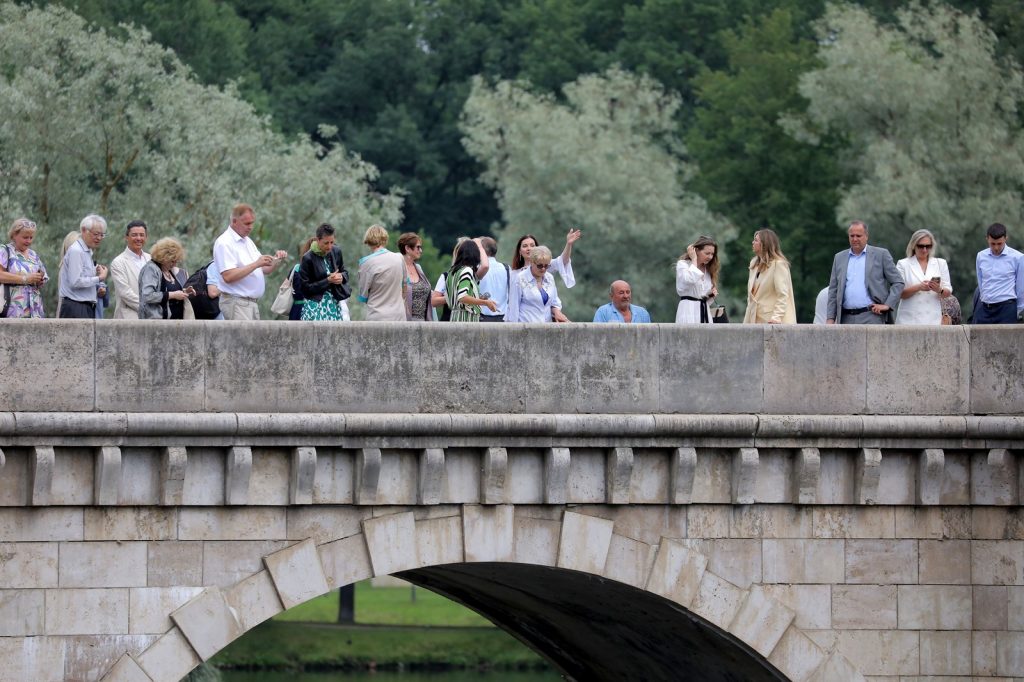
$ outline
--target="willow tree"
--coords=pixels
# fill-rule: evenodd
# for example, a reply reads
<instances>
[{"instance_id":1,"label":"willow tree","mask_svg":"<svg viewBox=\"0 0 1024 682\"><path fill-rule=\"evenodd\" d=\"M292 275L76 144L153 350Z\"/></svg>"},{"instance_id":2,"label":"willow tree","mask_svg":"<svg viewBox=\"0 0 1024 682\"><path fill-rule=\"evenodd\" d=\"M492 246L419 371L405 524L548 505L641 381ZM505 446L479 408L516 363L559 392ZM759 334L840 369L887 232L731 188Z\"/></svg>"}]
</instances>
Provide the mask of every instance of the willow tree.
<instances>
[{"instance_id":1,"label":"willow tree","mask_svg":"<svg viewBox=\"0 0 1024 682\"><path fill-rule=\"evenodd\" d=\"M255 205L259 222L254 237L266 249L292 247L324 220L339 228L341 244L352 261L358 255L363 230L374 221L392 225L400 219L400 196L374 194L371 186L377 170L336 145L331 151L305 137L284 138L230 87L223 89L201 85L173 53L153 43L145 33L129 29L121 39L91 28L71 11L55 7L39 9L7 3L0 5L0 202L4 223L24 214L40 224L37 252L55 270L60 240L86 213L97 212L108 218L113 236L133 217L147 220L152 237L172 235L183 238L192 264L208 261L213 239L225 228L232 203L244 201ZM116 237L104 244L98 259L106 262L124 247Z\"/></svg>"},{"instance_id":2,"label":"willow tree","mask_svg":"<svg viewBox=\"0 0 1024 682\"><path fill-rule=\"evenodd\" d=\"M677 134L676 116L680 101L651 79L614 68L600 75L584 75L563 89L564 99L531 92L526 84L503 81L492 86L476 79L461 121L466 149L485 166L481 180L496 191L505 225L497 232L503 255L509 253L519 235L532 232L557 255L569 226L579 226L585 234L572 255L578 287L562 294L568 315L575 320L590 321L595 308L607 301L610 282L622 278L632 283L634 302L648 308L656 321L671 321L678 300L674 288L674 263L691 239L704 232L727 242L735 233L724 220L711 213L703 200L686 189L693 172Z\"/></svg>"},{"instance_id":3,"label":"willow tree","mask_svg":"<svg viewBox=\"0 0 1024 682\"><path fill-rule=\"evenodd\" d=\"M845 160L858 179L842 190L836 216L841 226L856 218L868 222L873 242L886 244L901 256L911 233L917 228L931 228L941 242L962 301L973 289L974 254L985 246L984 229L990 222L1003 222L1018 230L1024 228L1024 145L1018 110L1024 96L1024 79L1018 64L996 57L996 37L977 16L965 14L938 2L925 7L915 3L898 11L895 24L882 25L863 9L847 5L830 7L818 26L822 66L802 76L799 90L810 102L805 117L786 120L787 127L802 139L815 141L817 133L827 130L844 136L850 144Z\"/></svg>"}]
</instances>

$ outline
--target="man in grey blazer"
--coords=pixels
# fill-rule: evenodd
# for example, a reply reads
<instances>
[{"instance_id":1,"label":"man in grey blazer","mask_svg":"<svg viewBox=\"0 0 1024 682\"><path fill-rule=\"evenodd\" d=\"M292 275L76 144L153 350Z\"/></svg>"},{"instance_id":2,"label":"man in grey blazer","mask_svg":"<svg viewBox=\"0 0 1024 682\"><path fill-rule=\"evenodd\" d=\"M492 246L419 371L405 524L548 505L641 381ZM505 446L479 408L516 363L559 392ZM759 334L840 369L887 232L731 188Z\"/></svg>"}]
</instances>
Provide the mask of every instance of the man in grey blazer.
<instances>
[{"instance_id":1,"label":"man in grey blazer","mask_svg":"<svg viewBox=\"0 0 1024 682\"><path fill-rule=\"evenodd\" d=\"M867 245L868 229L865 223L855 220L848 226L849 249L836 254L832 268L828 292L827 324L878 324L891 323L894 309L906 284L895 266L892 256L886 249Z\"/></svg>"}]
</instances>

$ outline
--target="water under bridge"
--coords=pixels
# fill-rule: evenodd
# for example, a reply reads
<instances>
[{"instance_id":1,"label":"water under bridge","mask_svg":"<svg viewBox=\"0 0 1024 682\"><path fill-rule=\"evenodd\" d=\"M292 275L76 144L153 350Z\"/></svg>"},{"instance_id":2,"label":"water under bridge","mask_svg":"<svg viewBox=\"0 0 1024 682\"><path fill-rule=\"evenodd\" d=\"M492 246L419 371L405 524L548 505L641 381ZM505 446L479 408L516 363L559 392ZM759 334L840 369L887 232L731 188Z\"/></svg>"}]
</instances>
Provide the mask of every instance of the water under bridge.
<instances>
[{"instance_id":1,"label":"water under bridge","mask_svg":"<svg viewBox=\"0 0 1024 682\"><path fill-rule=\"evenodd\" d=\"M673 326L135 322L5 321L0 350L0 680L174 681L263 620L325 592L372 576L394 574L468 604L540 652L572 679L889 681L1024 677L1024 330L1009 328L685 327Z\"/></svg>"}]
</instances>

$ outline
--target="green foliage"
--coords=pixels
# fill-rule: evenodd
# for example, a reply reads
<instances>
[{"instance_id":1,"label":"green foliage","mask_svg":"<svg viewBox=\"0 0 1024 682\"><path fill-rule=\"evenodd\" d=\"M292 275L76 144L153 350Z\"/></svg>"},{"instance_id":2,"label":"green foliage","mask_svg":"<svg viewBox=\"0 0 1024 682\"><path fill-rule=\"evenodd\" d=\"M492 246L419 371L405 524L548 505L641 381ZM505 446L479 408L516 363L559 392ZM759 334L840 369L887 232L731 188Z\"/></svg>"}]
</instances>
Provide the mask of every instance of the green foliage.
<instances>
[{"instance_id":1,"label":"green foliage","mask_svg":"<svg viewBox=\"0 0 1024 682\"><path fill-rule=\"evenodd\" d=\"M82 19L62 8L33 9L7 3L0 6L0 147L6 151L0 166L0 211L6 216L27 215L41 224L39 251L54 273L61 239L89 211L106 216L114 236L127 221L140 217L151 222L151 238L170 235L183 238L192 266L208 260L214 238L225 228L231 205L241 200L256 206L258 224L253 236L264 250L292 247L324 220L338 227L339 242L350 260L359 252L363 230L374 221L393 224L400 220L400 197L371 192L376 169L346 152L330 129L321 129L320 138L334 142L332 150L303 136L283 138L230 86L222 90L195 82L173 53L152 43L144 33L127 28L123 39L87 27ZM116 237L105 244L97 260L108 261L124 247Z\"/></svg>"},{"instance_id":2,"label":"green foliage","mask_svg":"<svg viewBox=\"0 0 1024 682\"><path fill-rule=\"evenodd\" d=\"M719 212L741 228L742 237L730 245L733 266L723 269L724 282L739 303L732 312L741 314L746 300L747 262L751 256L750 236L758 228L768 225L779 234L785 254L791 261L798 315L801 321L811 321L816 294L828 281L833 254L846 244L843 234L832 228L840 171L835 157L840 146L833 138L813 147L791 138L777 122L782 113L804 110L807 101L797 93L798 76L819 64L815 56L816 46L812 40L800 37L800 14L781 8L766 17L744 23L737 32L727 31L722 37L728 60L726 69L704 72L697 80L698 106L694 123L687 135L687 146L702 171L695 177L694 188Z\"/></svg>"},{"instance_id":3,"label":"green foliage","mask_svg":"<svg viewBox=\"0 0 1024 682\"><path fill-rule=\"evenodd\" d=\"M973 290L974 253L984 246L984 227L996 221L1019 226L1024 218L1024 142L1019 123L1019 109L1024 93L1024 80L1019 65L996 57L996 37L979 19L938 3L928 6L913 4L896 12L898 24L885 27L863 9L847 6L831 6L819 26L821 67L801 77L800 92L811 101L805 117L788 121L794 133L812 141L828 131L843 135L851 145L843 158L858 180L843 189L836 214L840 226L857 217L868 221L872 241L889 247L899 258L913 230L924 227L935 231L950 266L955 288L962 299Z\"/></svg>"},{"instance_id":4,"label":"green foliage","mask_svg":"<svg viewBox=\"0 0 1024 682\"><path fill-rule=\"evenodd\" d=\"M368 625L439 626L452 627L493 627L490 622L475 612L438 594L424 588L400 587L372 587L366 580L356 584L355 608L357 625ZM286 621L336 623L339 603L338 590L331 592L294 607L275 617L277 620ZM411 596L415 588L415 602Z\"/></svg>"},{"instance_id":5,"label":"green foliage","mask_svg":"<svg viewBox=\"0 0 1024 682\"><path fill-rule=\"evenodd\" d=\"M683 159L684 150L674 131L679 98L666 92L652 80L613 68L603 75L585 76L564 88L565 105L550 96L533 94L519 84L503 81L492 87L478 79L466 104L463 125L467 149L486 166L481 180L496 191L506 226L498 235L502 251L508 253L521 233L533 232L557 254L561 247L561 238L570 226L581 226L585 235L572 254L578 286L562 298L569 318L589 322L596 307L607 302L607 287L619 277L632 283L635 302L648 308L656 321L673 320L677 299L674 288L674 260L699 233L714 234L723 245L735 235L731 227L710 212L702 200L686 189L693 169Z\"/></svg>"}]
</instances>

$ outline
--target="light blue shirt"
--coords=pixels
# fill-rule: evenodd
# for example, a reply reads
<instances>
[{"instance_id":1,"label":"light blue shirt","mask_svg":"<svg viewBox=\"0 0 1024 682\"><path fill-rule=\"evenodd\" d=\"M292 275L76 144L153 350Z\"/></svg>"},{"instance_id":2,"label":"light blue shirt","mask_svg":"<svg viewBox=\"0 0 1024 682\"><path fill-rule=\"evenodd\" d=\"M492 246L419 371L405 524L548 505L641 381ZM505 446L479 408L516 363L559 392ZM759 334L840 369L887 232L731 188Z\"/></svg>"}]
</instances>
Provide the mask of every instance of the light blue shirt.
<instances>
[{"instance_id":1,"label":"light blue shirt","mask_svg":"<svg viewBox=\"0 0 1024 682\"><path fill-rule=\"evenodd\" d=\"M59 282L59 293L61 297L81 302L96 302L98 285L101 280L96 273L96 267L91 250L84 243L80 237L68 249L63 262L63 268Z\"/></svg>"},{"instance_id":2,"label":"light blue shirt","mask_svg":"<svg viewBox=\"0 0 1024 682\"><path fill-rule=\"evenodd\" d=\"M625 323L625 319L613 303L609 302L596 310L594 317L593 322L598 323ZM648 311L642 307L630 304L632 319L632 323L650 323L651 321Z\"/></svg>"},{"instance_id":3,"label":"light blue shirt","mask_svg":"<svg viewBox=\"0 0 1024 682\"><path fill-rule=\"evenodd\" d=\"M508 301L508 288L511 275L510 269L493 257L489 257L489 266L487 274L479 281L479 290L482 296L485 292L497 305L497 311L492 313L486 306L481 309L481 315L492 316L505 315Z\"/></svg>"},{"instance_id":4,"label":"light blue shirt","mask_svg":"<svg viewBox=\"0 0 1024 682\"><path fill-rule=\"evenodd\" d=\"M1018 314L1024 310L1024 254L1006 245L999 256L993 255L990 248L978 252L976 259L976 268L980 300L984 303L993 304L1016 298Z\"/></svg>"},{"instance_id":5,"label":"light blue shirt","mask_svg":"<svg viewBox=\"0 0 1024 682\"><path fill-rule=\"evenodd\" d=\"M866 248L858 255L853 254L852 250L848 252L848 260L842 307L848 309L857 309L870 307L873 303L867 291L865 276L867 257L867 250Z\"/></svg>"}]
</instances>

